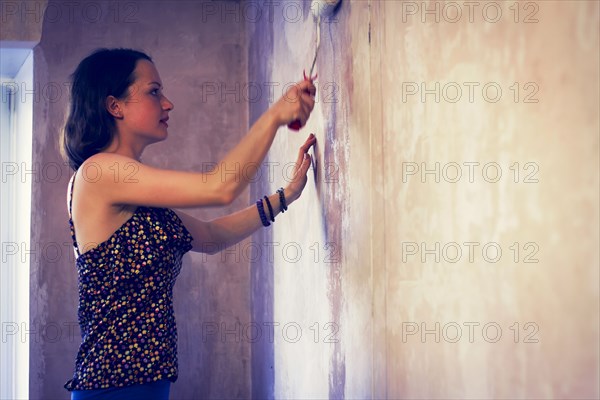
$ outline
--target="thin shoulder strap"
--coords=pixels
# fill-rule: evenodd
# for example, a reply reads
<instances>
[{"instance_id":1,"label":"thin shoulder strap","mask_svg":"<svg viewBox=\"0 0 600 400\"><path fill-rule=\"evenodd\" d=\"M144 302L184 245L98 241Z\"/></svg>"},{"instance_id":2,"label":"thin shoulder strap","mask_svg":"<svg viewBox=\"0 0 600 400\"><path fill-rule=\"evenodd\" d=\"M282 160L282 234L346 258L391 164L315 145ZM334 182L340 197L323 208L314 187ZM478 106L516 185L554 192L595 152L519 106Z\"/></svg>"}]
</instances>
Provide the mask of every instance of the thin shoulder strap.
<instances>
[{"instance_id":1,"label":"thin shoulder strap","mask_svg":"<svg viewBox=\"0 0 600 400\"><path fill-rule=\"evenodd\" d=\"M78 246L75 235L75 231L73 222L72 217L72 202L74 181L77 171L75 171L69 182L69 187L68 206L69 218L70 230L74 248L77 257L79 255L79 251Z\"/></svg>"},{"instance_id":2,"label":"thin shoulder strap","mask_svg":"<svg viewBox=\"0 0 600 400\"><path fill-rule=\"evenodd\" d=\"M69 216L71 219L72 215L72 197L73 193L74 179L76 175L77 172L75 172L70 179L69 184L69 189L68 206Z\"/></svg>"}]
</instances>

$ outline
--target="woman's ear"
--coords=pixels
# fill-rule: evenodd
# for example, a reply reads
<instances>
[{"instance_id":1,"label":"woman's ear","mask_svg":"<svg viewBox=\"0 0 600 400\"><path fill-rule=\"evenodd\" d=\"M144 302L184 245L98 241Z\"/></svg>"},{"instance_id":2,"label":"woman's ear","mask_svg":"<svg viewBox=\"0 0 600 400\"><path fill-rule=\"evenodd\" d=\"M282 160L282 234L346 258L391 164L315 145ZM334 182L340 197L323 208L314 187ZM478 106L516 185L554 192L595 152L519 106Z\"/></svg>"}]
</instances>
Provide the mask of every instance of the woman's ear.
<instances>
[{"instance_id":1,"label":"woman's ear","mask_svg":"<svg viewBox=\"0 0 600 400\"><path fill-rule=\"evenodd\" d=\"M106 108L109 113L116 118L122 118L123 116L121 108L118 99L111 95L107 97L106 102Z\"/></svg>"}]
</instances>

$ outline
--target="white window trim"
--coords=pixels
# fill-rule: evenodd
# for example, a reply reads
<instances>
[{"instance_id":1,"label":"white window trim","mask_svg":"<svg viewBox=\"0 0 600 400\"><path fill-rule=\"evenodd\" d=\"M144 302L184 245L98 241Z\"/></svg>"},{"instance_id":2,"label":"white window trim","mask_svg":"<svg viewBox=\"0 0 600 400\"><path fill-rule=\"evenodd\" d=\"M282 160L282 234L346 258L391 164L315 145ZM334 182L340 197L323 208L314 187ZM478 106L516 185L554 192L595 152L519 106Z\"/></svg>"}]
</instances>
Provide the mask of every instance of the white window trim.
<instances>
[{"instance_id":1,"label":"white window trim","mask_svg":"<svg viewBox=\"0 0 600 400\"><path fill-rule=\"evenodd\" d=\"M30 335L25 334L31 330L29 314L30 294L30 250L31 192L32 174L27 174L25 169L32 171L33 94L24 94L19 88L33 88L33 51L32 50L14 78L3 77L0 82L3 87L0 103L0 156L1 163L0 188L0 244L2 248L1 254L0 285L0 319L1 323L0 352L0 398L20 399L29 398L29 345ZM9 96L5 95L9 91L14 92Z\"/></svg>"}]
</instances>

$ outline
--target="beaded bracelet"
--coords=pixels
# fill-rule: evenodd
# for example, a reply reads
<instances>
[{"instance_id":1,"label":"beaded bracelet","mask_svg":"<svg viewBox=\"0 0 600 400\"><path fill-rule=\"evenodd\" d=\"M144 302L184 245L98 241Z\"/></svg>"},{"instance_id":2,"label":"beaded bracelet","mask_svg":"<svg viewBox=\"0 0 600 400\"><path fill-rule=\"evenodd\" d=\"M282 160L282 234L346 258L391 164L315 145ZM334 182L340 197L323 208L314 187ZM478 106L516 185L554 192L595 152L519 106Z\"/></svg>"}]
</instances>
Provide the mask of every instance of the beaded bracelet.
<instances>
[{"instance_id":1,"label":"beaded bracelet","mask_svg":"<svg viewBox=\"0 0 600 400\"><path fill-rule=\"evenodd\" d=\"M283 188L280 188L276 191L279 193L280 203L280 209L281 213L283 213L287 210L287 206L286 201L284 194L284 190Z\"/></svg>"},{"instance_id":2,"label":"beaded bracelet","mask_svg":"<svg viewBox=\"0 0 600 400\"><path fill-rule=\"evenodd\" d=\"M272 222L275 222L275 219L273 209L269 199L268 196L265 195L264 198L266 201L270 214L270 218Z\"/></svg>"},{"instance_id":3,"label":"beaded bracelet","mask_svg":"<svg viewBox=\"0 0 600 400\"><path fill-rule=\"evenodd\" d=\"M262 202L262 199L258 199L256 203L259 214L263 225L266 227L270 226L270 223L267 218L264 210L264 206Z\"/></svg>"}]
</instances>

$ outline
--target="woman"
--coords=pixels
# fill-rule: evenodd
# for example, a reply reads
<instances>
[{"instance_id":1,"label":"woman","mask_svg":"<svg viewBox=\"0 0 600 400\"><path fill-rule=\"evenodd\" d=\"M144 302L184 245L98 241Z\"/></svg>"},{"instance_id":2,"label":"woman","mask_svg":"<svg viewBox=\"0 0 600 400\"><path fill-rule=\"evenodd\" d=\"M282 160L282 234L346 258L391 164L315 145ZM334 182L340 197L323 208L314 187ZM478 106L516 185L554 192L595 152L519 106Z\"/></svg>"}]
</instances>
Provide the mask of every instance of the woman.
<instances>
[{"instance_id":1,"label":"woman","mask_svg":"<svg viewBox=\"0 0 600 400\"><path fill-rule=\"evenodd\" d=\"M140 162L145 146L167 139L169 112L175 107L162 93L161 79L150 57L141 52L128 49L99 49L84 59L72 75L70 112L61 138L61 153L75 172L69 183L68 194L69 219L78 273L79 299L78 317L83 339L77 355L74 376L64 385L74 399L168 399L171 382L178 378L177 331L173 312L172 289L181 267L181 257L189 250L213 254L244 239L262 226L269 226L278 214L299 198L307 180L306 175L312 159L307 151L317 142L312 133L300 149L291 183L275 193L258 200L256 204L238 212L212 221L202 221L170 207L228 206L243 190L253 177L243 165L257 165L262 162L280 126L299 119L303 126L313 109L316 89L311 80L301 81L291 88L259 118L239 144L231 150L211 174L153 168ZM234 174L232 170L246 172Z\"/></svg>"}]
</instances>

